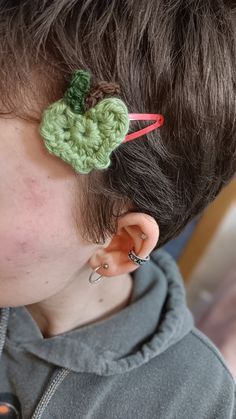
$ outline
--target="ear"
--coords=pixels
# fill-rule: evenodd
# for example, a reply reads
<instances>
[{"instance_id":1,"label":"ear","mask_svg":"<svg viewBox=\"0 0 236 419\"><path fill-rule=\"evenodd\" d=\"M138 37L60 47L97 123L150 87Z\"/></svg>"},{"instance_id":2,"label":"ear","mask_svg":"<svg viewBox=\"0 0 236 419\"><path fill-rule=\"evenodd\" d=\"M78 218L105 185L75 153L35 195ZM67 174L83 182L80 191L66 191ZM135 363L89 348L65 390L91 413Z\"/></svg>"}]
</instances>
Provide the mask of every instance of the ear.
<instances>
[{"instance_id":1,"label":"ear","mask_svg":"<svg viewBox=\"0 0 236 419\"><path fill-rule=\"evenodd\" d=\"M144 258L149 255L156 245L159 237L159 228L154 218L144 213L128 213L119 217L117 232L112 238L110 242L107 246L97 249L90 259L89 263L91 268L94 269L101 265L107 264L110 266L106 269L102 267L96 272L100 275L108 276L115 276L134 271L138 266L131 261L128 256L129 251L134 248L136 255ZM145 238L140 237L144 234Z\"/></svg>"}]
</instances>

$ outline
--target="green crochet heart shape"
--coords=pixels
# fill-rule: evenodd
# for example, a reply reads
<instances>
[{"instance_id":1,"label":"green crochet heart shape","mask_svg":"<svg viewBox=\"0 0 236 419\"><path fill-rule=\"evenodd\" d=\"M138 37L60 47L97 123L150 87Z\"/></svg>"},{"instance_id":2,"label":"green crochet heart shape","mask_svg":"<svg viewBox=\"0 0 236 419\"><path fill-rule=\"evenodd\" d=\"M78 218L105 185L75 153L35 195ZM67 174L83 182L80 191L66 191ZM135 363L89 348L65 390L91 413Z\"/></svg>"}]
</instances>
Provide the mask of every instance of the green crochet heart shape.
<instances>
[{"instance_id":1,"label":"green crochet heart shape","mask_svg":"<svg viewBox=\"0 0 236 419\"><path fill-rule=\"evenodd\" d=\"M44 140L45 146L50 153L59 157L73 167L76 172L84 173L88 173L94 169L105 169L111 164L110 157L112 152L124 139L129 129L128 109L123 101L117 98L108 98L102 100L83 114L76 113L61 99L48 107L43 113L42 121L40 127L40 132Z\"/></svg>"}]
</instances>

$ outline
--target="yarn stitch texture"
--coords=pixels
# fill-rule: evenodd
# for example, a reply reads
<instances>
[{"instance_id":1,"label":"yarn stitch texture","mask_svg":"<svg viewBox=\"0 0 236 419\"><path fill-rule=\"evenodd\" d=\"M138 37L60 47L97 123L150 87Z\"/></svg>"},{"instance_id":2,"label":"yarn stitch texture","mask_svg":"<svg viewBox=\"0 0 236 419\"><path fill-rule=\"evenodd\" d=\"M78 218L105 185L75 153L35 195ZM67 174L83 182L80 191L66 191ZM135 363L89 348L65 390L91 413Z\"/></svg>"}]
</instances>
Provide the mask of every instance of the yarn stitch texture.
<instances>
[{"instance_id":1,"label":"yarn stitch texture","mask_svg":"<svg viewBox=\"0 0 236 419\"><path fill-rule=\"evenodd\" d=\"M42 121L40 127L40 133L43 137L46 148L52 154L60 158L73 167L76 172L84 173L88 173L94 169L105 169L111 164L110 156L113 150L124 140L129 128L129 123L128 110L125 104L121 99L115 98L111 98L103 99L94 106L84 113L84 104L86 95L89 89L90 78L87 72L78 69L72 78L71 84L63 98L49 106L43 113Z\"/></svg>"}]
</instances>

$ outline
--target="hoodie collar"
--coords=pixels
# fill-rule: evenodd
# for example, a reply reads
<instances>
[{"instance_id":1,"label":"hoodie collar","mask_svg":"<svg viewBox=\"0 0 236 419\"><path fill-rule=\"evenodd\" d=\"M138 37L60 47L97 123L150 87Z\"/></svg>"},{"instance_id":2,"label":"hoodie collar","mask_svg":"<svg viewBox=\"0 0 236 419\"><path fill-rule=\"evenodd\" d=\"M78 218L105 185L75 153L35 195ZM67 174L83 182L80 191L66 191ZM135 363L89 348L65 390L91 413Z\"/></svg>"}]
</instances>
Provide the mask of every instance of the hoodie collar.
<instances>
[{"instance_id":1,"label":"hoodie collar","mask_svg":"<svg viewBox=\"0 0 236 419\"><path fill-rule=\"evenodd\" d=\"M92 324L83 326L53 337L47 338L43 337L39 328L27 309L23 306L10 309L10 314L6 339L6 345L14 345L54 365L72 370L76 372L91 372L101 375L109 375L122 373L146 363L152 358L160 354L169 347L180 340L192 329L193 323L192 317L186 306L185 292L178 269L172 257L162 250L152 252L149 262L142 266L132 274L134 282L130 303L127 307L105 319Z\"/></svg>"}]
</instances>

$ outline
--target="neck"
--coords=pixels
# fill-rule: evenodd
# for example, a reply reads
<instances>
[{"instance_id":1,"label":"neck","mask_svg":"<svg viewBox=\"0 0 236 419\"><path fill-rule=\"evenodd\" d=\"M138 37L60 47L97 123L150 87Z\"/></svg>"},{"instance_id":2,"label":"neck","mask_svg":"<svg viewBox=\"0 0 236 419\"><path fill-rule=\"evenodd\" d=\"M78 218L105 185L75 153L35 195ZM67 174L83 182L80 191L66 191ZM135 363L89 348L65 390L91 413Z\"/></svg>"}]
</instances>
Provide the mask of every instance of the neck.
<instances>
[{"instance_id":1,"label":"neck","mask_svg":"<svg viewBox=\"0 0 236 419\"><path fill-rule=\"evenodd\" d=\"M33 304L27 305L26 307L37 324L44 338L47 338L61 334L78 327L93 323L97 321L102 320L112 315L126 307L129 303L133 286L133 281L131 275L127 274L114 277L104 277L101 281L96 284L90 284L88 281L88 273L85 283L85 278L76 279L72 280L63 290L47 299Z\"/></svg>"}]
</instances>

